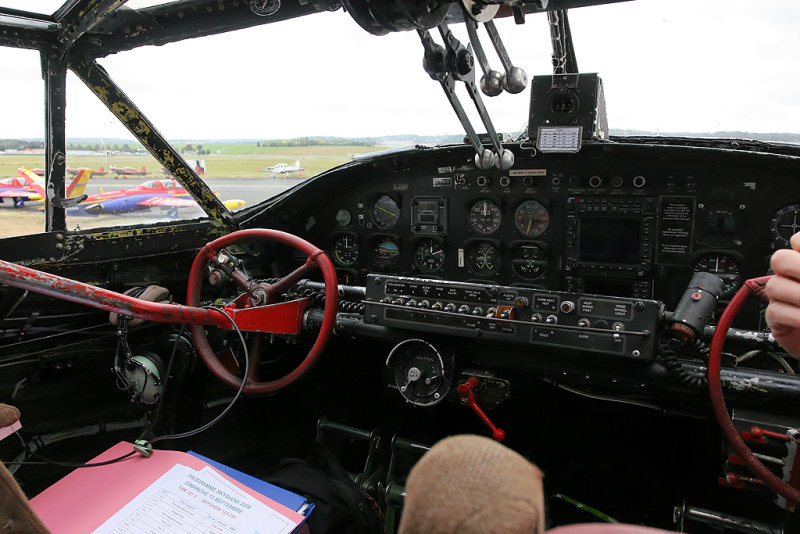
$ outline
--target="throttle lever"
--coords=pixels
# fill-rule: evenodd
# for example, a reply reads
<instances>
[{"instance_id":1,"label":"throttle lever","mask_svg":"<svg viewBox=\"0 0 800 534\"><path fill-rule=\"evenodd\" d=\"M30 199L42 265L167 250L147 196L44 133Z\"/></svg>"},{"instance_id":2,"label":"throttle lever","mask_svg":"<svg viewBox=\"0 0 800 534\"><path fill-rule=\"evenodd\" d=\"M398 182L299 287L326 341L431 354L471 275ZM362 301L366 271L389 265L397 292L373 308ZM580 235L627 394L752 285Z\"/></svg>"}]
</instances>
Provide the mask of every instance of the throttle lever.
<instances>
[{"instance_id":1,"label":"throttle lever","mask_svg":"<svg viewBox=\"0 0 800 534\"><path fill-rule=\"evenodd\" d=\"M475 163L479 169L489 169L495 164L495 155L483 146L478 135L473 128L459 99L455 94L455 82L453 76L448 72L446 63L447 53L443 47L435 43L427 30L417 30L425 50L423 61L423 67L432 78L440 83L457 117L464 128L471 143L476 152Z\"/></svg>"},{"instance_id":2,"label":"throttle lever","mask_svg":"<svg viewBox=\"0 0 800 534\"><path fill-rule=\"evenodd\" d=\"M477 30L477 22L466 16L465 23L469 39L482 70L485 74L481 77L480 84L481 91L486 95L491 97L499 95L503 90L503 75L498 71L491 69L488 60L478 37Z\"/></svg>"},{"instance_id":3,"label":"throttle lever","mask_svg":"<svg viewBox=\"0 0 800 534\"><path fill-rule=\"evenodd\" d=\"M526 72L522 69L513 65L493 21L489 19L485 26L495 49L506 72L505 76L502 81L503 89L512 94L516 94L521 92L527 87L528 79Z\"/></svg>"},{"instance_id":4,"label":"throttle lever","mask_svg":"<svg viewBox=\"0 0 800 534\"><path fill-rule=\"evenodd\" d=\"M479 382L477 378L473 376L468 379L464 382L458 385L457 390L462 404L471 408L486 425L491 429L493 438L498 441L503 441L506 436L505 432L501 429L496 427L485 413L476 402L475 397L474 390L478 388Z\"/></svg>"},{"instance_id":5,"label":"throttle lever","mask_svg":"<svg viewBox=\"0 0 800 534\"><path fill-rule=\"evenodd\" d=\"M495 157L494 166L499 169L506 170L511 168L514 163L514 154L509 150L505 150L502 146L475 84L475 78L474 59L470 48L465 48L454 36L445 22L438 25L447 53L447 66L450 74L454 79L464 83L490 138L492 144L495 150ZM487 159L483 154L481 160Z\"/></svg>"}]
</instances>

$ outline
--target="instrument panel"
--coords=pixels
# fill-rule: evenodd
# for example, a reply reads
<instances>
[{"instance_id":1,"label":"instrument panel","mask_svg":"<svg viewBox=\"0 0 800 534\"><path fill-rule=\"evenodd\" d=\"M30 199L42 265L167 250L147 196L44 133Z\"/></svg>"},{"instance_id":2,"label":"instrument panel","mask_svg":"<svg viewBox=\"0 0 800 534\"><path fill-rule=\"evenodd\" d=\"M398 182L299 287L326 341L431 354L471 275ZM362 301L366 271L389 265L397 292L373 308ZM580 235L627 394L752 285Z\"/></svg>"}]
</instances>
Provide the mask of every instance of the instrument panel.
<instances>
[{"instance_id":1,"label":"instrument panel","mask_svg":"<svg viewBox=\"0 0 800 534\"><path fill-rule=\"evenodd\" d=\"M346 180L360 185L335 206L323 209L332 212L324 235L310 237L329 251L344 283L364 285L370 272L633 298L657 299L672 306L695 271L716 273L725 283L723 300L729 299L745 279L765 274L771 252L788 246L788 238L800 229L800 191L793 185L799 169L798 158L705 148L606 143L586 144L578 155L535 154L515 147L516 165L509 171L478 171L469 162L468 151L458 148L409 153L401 167L394 159L369 165L369 178Z\"/></svg>"}]
</instances>

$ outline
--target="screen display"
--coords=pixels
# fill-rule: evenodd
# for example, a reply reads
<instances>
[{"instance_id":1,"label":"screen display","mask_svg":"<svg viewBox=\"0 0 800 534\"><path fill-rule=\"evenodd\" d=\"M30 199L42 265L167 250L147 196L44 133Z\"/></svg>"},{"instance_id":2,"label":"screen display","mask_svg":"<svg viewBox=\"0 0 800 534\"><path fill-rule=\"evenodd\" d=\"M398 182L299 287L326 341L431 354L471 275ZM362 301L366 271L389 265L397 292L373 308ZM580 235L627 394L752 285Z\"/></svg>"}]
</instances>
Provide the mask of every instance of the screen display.
<instances>
[{"instance_id":1,"label":"screen display","mask_svg":"<svg viewBox=\"0 0 800 534\"><path fill-rule=\"evenodd\" d=\"M590 262L628 264L640 264L641 242L641 220L632 218L585 218L580 220L579 231L579 260Z\"/></svg>"}]
</instances>

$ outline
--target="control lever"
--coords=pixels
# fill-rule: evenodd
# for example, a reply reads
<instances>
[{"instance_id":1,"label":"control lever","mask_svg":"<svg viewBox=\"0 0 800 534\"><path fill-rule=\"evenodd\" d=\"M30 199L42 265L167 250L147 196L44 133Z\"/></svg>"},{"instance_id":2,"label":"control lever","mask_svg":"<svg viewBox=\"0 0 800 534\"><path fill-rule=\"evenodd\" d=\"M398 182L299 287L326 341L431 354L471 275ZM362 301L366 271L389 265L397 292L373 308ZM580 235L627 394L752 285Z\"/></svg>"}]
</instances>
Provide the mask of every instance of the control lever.
<instances>
[{"instance_id":1,"label":"control lever","mask_svg":"<svg viewBox=\"0 0 800 534\"><path fill-rule=\"evenodd\" d=\"M485 26L496 51L506 72L505 76L502 81L502 87L508 92L512 94L517 94L524 90L527 86L528 80L526 72L521 68L514 66L511 61L493 21L491 20L485 23Z\"/></svg>"},{"instance_id":2,"label":"control lever","mask_svg":"<svg viewBox=\"0 0 800 534\"><path fill-rule=\"evenodd\" d=\"M447 24L443 22L438 26L445 44L444 48L435 43L427 30L418 30L425 51L423 66L430 76L440 83L458 118L465 130L476 152L475 163L479 169L488 169L494 166L502 170L510 169L514 162L514 154L509 150L503 149L475 84L474 58L470 49L465 47L454 37ZM495 152L484 147L479 137L473 128L455 92L455 81L460 81L465 84L489 136Z\"/></svg>"},{"instance_id":3,"label":"control lever","mask_svg":"<svg viewBox=\"0 0 800 534\"><path fill-rule=\"evenodd\" d=\"M506 435L502 429L496 427L485 413L476 402L474 392L479 386L479 380L473 376L458 385L457 389L462 404L471 408L486 425L491 429L493 438L498 441L503 441Z\"/></svg>"},{"instance_id":4,"label":"control lever","mask_svg":"<svg viewBox=\"0 0 800 534\"><path fill-rule=\"evenodd\" d=\"M503 89L503 75L498 71L491 69L477 34L477 22L467 17L465 23L470 41L473 49L484 74L481 78L480 83L481 91L486 95L491 97L499 95Z\"/></svg>"}]
</instances>

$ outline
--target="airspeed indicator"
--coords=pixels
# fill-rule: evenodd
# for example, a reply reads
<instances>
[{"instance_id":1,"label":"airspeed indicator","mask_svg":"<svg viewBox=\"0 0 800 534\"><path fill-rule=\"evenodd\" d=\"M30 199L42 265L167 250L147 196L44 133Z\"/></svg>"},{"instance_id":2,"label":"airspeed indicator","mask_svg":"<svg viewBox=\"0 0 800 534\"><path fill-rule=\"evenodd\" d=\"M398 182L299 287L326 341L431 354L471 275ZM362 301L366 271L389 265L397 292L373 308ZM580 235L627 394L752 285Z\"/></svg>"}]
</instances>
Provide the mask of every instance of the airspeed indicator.
<instances>
[{"instance_id":1,"label":"airspeed indicator","mask_svg":"<svg viewBox=\"0 0 800 534\"><path fill-rule=\"evenodd\" d=\"M346 234L342 234L336 240L334 246L334 258L337 263L344 266L350 266L355 264L358 259L359 250L358 248L358 244L355 238Z\"/></svg>"}]
</instances>

